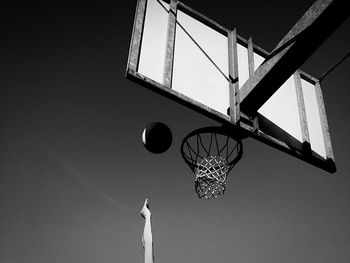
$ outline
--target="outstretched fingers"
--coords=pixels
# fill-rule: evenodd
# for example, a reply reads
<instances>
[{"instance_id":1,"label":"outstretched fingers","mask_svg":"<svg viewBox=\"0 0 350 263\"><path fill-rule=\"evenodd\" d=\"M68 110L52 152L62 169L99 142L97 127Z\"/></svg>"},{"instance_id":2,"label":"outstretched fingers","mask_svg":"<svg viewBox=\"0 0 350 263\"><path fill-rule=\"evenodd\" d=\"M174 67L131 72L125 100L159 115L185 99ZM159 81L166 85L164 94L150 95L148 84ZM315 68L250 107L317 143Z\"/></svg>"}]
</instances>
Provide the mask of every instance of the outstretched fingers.
<instances>
[{"instance_id":1,"label":"outstretched fingers","mask_svg":"<svg viewBox=\"0 0 350 263\"><path fill-rule=\"evenodd\" d=\"M151 214L149 208L148 199L146 198L143 206L140 212L141 215L145 218L146 216L150 216Z\"/></svg>"}]
</instances>

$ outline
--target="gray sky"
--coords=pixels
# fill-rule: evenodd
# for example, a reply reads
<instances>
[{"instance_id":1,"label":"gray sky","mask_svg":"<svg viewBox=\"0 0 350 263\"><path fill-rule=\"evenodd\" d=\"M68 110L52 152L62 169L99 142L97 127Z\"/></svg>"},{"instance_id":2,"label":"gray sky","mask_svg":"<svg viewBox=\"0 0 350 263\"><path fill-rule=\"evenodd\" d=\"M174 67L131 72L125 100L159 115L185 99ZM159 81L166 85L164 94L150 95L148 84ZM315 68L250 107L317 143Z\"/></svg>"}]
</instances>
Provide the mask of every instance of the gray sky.
<instances>
[{"instance_id":1,"label":"gray sky","mask_svg":"<svg viewBox=\"0 0 350 263\"><path fill-rule=\"evenodd\" d=\"M23 263L72 262L142 262L141 235L144 221L138 214L145 198L149 198L152 210L156 260L161 263L180 262L322 262L347 262L350 257L349 163L348 159L350 127L348 123L350 72L350 60L346 61L323 81L323 91L338 171L332 175L251 139L244 140L244 156L231 173L224 196L214 200L199 200L194 192L193 175L180 156L181 139L193 129L217 124L212 120L147 90L124 78L136 1L129 1L122 4L91 6L73 4L69 9L56 4L41 6L5 7L1 8L3 40L1 44L0 177L0 262ZM228 28L237 27L238 33L245 38L252 36L256 44L270 51L314 1L241 1L234 4L230 1L203 1L191 0L183 2ZM348 19L311 58L302 68L307 72L317 77L349 50L350 43ZM152 121L163 121L173 130L174 141L169 151L161 155L149 154L141 144L142 128Z\"/></svg>"}]
</instances>

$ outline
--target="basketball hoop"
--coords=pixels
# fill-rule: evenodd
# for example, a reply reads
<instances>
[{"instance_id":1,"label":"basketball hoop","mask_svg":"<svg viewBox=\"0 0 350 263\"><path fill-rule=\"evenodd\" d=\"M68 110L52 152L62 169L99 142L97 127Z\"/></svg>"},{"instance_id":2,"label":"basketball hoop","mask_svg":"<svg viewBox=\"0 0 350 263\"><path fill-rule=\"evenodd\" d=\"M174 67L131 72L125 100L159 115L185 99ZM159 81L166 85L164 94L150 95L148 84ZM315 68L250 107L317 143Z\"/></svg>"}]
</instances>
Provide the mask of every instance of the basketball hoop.
<instances>
[{"instance_id":1,"label":"basketball hoop","mask_svg":"<svg viewBox=\"0 0 350 263\"><path fill-rule=\"evenodd\" d=\"M229 173L235 165L241 158L243 154L243 145L240 137L233 137L232 132L224 127L206 127L194 131L187 135L184 139L181 146L181 153L183 158L195 175L195 190L199 198L215 198L223 194L226 188L226 180Z\"/></svg>"}]
</instances>

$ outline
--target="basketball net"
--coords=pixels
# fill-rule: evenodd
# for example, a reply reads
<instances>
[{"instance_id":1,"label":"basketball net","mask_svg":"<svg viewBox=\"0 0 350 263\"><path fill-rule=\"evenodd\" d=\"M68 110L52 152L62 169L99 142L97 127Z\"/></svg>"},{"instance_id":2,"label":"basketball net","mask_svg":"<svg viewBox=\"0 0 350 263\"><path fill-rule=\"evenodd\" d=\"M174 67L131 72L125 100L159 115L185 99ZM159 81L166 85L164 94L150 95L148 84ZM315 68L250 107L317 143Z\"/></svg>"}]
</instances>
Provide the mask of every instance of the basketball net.
<instances>
[{"instance_id":1,"label":"basketball net","mask_svg":"<svg viewBox=\"0 0 350 263\"><path fill-rule=\"evenodd\" d=\"M182 155L185 161L189 166L195 175L195 191L199 198L215 198L223 194L226 188L226 180L229 173L242 156L243 152L242 140L232 137L228 130L222 127L208 127L193 131L183 140L181 149Z\"/></svg>"}]
</instances>

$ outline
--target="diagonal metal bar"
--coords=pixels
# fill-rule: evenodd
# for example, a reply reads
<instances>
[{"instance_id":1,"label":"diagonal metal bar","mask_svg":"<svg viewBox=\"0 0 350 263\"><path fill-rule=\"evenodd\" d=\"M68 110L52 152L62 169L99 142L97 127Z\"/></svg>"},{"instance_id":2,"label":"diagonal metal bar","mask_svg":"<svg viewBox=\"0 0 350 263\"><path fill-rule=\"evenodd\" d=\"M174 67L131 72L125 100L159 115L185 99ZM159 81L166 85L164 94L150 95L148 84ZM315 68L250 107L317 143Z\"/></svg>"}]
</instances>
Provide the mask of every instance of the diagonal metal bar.
<instances>
[{"instance_id":1,"label":"diagonal metal bar","mask_svg":"<svg viewBox=\"0 0 350 263\"><path fill-rule=\"evenodd\" d=\"M295 25L280 42L272 53L276 54L263 63L240 89L241 109L244 113L250 116L254 116L259 108L274 94L277 90L307 59L340 25L350 14L346 0L319 0L314 3Z\"/></svg>"},{"instance_id":2,"label":"diagonal metal bar","mask_svg":"<svg viewBox=\"0 0 350 263\"><path fill-rule=\"evenodd\" d=\"M184 32L192 41L200 50L207 58L220 73L228 82L231 82L230 78L226 76L226 75L213 60L199 44L191 35L177 20L176 22L179 26Z\"/></svg>"}]
</instances>

